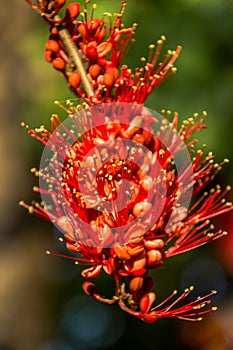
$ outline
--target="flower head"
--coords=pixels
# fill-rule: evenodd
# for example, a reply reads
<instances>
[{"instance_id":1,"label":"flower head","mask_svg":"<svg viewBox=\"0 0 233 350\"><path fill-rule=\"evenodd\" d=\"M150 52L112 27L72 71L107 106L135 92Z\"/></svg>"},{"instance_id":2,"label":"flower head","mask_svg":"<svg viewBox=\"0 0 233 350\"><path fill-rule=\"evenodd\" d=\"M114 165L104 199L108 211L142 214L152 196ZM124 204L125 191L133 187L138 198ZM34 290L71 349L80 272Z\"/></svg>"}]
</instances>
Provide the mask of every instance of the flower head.
<instances>
[{"instance_id":1,"label":"flower head","mask_svg":"<svg viewBox=\"0 0 233 350\"><path fill-rule=\"evenodd\" d=\"M209 220L232 209L232 204L224 200L229 187L222 191L219 186L203 192L227 160L216 164L212 152L205 153L205 144L201 149L195 150L196 139L192 138L193 134L205 128L206 112L183 121L179 127L179 114L163 111L159 114L144 107L143 103L154 87L174 71L173 64L181 50L169 51L163 62L157 63L165 37L157 41L157 48L150 44L148 59L142 59L142 67L133 71L124 65L120 67L122 58L132 39L135 27L129 28L122 27L122 17L125 7L125 1L112 22L108 13L101 20L94 17L95 5L89 18L86 6L82 15L78 3L71 3L67 6L64 19L57 16L65 1L41 1L36 5L29 1L50 25L50 37L46 45L45 57L57 69L62 72L73 92L84 101L78 107L68 102L68 119L62 123L56 114L51 117L51 132L43 126L34 130L23 124L30 135L45 144L40 170L32 170L40 178L40 186L33 189L41 194L43 202L30 205L21 202L29 211L52 221L64 235L61 239L72 254L69 258L88 267L81 272L84 278L95 278L103 271L115 280L115 290L111 299L103 298L94 284L87 281L83 284L84 291L96 299L110 304L117 302L122 309L146 322L153 322L162 317L173 317L189 320L201 320L201 315L215 309L206 308L210 302L210 297L215 291L186 304L182 301L193 291L191 286L175 299L176 290L162 302L155 306L156 293L150 291L153 286L153 278L147 275L150 270L159 268L167 258L189 251L226 234L223 230L216 230ZM47 251L49 255L64 256Z\"/></svg>"}]
</instances>

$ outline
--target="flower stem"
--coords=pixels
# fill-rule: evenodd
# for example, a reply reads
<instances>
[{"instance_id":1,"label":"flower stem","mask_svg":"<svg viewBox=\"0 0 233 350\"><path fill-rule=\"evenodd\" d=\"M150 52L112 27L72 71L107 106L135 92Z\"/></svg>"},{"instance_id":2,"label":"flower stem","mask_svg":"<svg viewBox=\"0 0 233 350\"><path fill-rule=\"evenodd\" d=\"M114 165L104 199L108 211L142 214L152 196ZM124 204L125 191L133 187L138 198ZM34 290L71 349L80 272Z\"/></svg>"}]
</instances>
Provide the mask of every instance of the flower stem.
<instances>
[{"instance_id":1,"label":"flower stem","mask_svg":"<svg viewBox=\"0 0 233 350\"><path fill-rule=\"evenodd\" d=\"M59 25L58 28L59 35L68 54L71 58L76 67L79 72L80 73L84 88L88 97L94 96L94 92L90 82L88 79L83 63L77 48L72 39L68 30L65 28ZM61 22L61 19L57 14L54 19L59 22L60 20Z\"/></svg>"}]
</instances>

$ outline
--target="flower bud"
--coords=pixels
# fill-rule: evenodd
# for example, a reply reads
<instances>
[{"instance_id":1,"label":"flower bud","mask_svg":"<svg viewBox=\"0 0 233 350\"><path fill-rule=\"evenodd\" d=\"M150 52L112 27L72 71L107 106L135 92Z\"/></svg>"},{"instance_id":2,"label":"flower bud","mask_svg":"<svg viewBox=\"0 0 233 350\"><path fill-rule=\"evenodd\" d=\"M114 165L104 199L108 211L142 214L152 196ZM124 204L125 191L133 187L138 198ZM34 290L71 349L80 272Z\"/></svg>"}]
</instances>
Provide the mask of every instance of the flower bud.
<instances>
[{"instance_id":1,"label":"flower bud","mask_svg":"<svg viewBox=\"0 0 233 350\"><path fill-rule=\"evenodd\" d=\"M165 242L161 239L155 239L151 240L146 240L144 244L146 248L150 250L151 249L161 249L165 246Z\"/></svg>"},{"instance_id":2,"label":"flower bud","mask_svg":"<svg viewBox=\"0 0 233 350\"><path fill-rule=\"evenodd\" d=\"M57 41L51 39L46 42L46 47L45 45L46 50L49 50L55 53L58 53L60 51L60 47Z\"/></svg>"},{"instance_id":3,"label":"flower bud","mask_svg":"<svg viewBox=\"0 0 233 350\"><path fill-rule=\"evenodd\" d=\"M95 65L91 65L89 69L89 72L92 78L95 79L99 76L101 69L101 67L97 64L93 64Z\"/></svg>"},{"instance_id":4,"label":"flower bud","mask_svg":"<svg viewBox=\"0 0 233 350\"><path fill-rule=\"evenodd\" d=\"M141 289L143 284L143 278L141 277L137 277L133 278L130 282L130 288L132 292L135 292Z\"/></svg>"},{"instance_id":5,"label":"flower bud","mask_svg":"<svg viewBox=\"0 0 233 350\"><path fill-rule=\"evenodd\" d=\"M45 50L44 56L45 60L50 63L52 62L54 57L54 53L52 51L48 50L46 52Z\"/></svg>"},{"instance_id":6,"label":"flower bud","mask_svg":"<svg viewBox=\"0 0 233 350\"><path fill-rule=\"evenodd\" d=\"M58 70L63 71L65 68L65 62L62 58L56 57L58 58L55 58L52 62L53 67Z\"/></svg>"},{"instance_id":7,"label":"flower bud","mask_svg":"<svg viewBox=\"0 0 233 350\"><path fill-rule=\"evenodd\" d=\"M148 313L148 312L150 309L152 305L156 298L156 294L153 292L151 292L146 294L141 298L140 303L140 308L143 313Z\"/></svg>"},{"instance_id":8,"label":"flower bud","mask_svg":"<svg viewBox=\"0 0 233 350\"><path fill-rule=\"evenodd\" d=\"M103 77L103 81L105 86L110 87L113 85L114 81L114 80L113 76L109 73L105 73Z\"/></svg>"},{"instance_id":9,"label":"flower bud","mask_svg":"<svg viewBox=\"0 0 233 350\"><path fill-rule=\"evenodd\" d=\"M78 2L73 2L67 5L65 18L72 21L79 15L80 10L80 6Z\"/></svg>"},{"instance_id":10,"label":"flower bud","mask_svg":"<svg viewBox=\"0 0 233 350\"><path fill-rule=\"evenodd\" d=\"M88 44L84 50L85 52L85 56L86 54L87 58L94 60L98 58L98 56L96 46L96 42L92 42Z\"/></svg>"},{"instance_id":11,"label":"flower bud","mask_svg":"<svg viewBox=\"0 0 233 350\"><path fill-rule=\"evenodd\" d=\"M119 259L126 260L132 259L131 258L131 257L128 253L126 249L127 248L125 248L121 246L116 246L115 248L114 246L114 251L116 255Z\"/></svg>"},{"instance_id":12,"label":"flower bud","mask_svg":"<svg viewBox=\"0 0 233 350\"><path fill-rule=\"evenodd\" d=\"M147 265L150 266L151 266L157 263L162 260L162 253L158 250L153 249L153 250L148 251L147 254Z\"/></svg>"},{"instance_id":13,"label":"flower bud","mask_svg":"<svg viewBox=\"0 0 233 350\"><path fill-rule=\"evenodd\" d=\"M51 35L57 36L58 35L58 31L57 27L52 27L51 29L51 33L50 31Z\"/></svg>"},{"instance_id":14,"label":"flower bud","mask_svg":"<svg viewBox=\"0 0 233 350\"><path fill-rule=\"evenodd\" d=\"M78 26L78 30L79 34L81 34L84 38L86 35L86 27L84 23L82 23Z\"/></svg>"},{"instance_id":15,"label":"flower bud","mask_svg":"<svg viewBox=\"0 0 233 350\"><path fill-rule=\"evenodd\" d=\"M135 259L133 263L133 267L132 270L138 270L144 268L146 264L146 256L145 258L144 254L142 254L136 258Z\"/></svg>"},{"instance_id":16,"label":"flower bud","mask_svg":"<svg viewBox=\"0 0 233 350\"><path fill-rule=\"evenodd\" d=\"M81 80L80 73L77 71L73 71L75 72L72 72L69 76L68 80L71 87L75 89L78 88L79 84L80 85Z\"/></svg>"},{"instance_id":17,"label":"flower bud","mask_svg":"<svg viewBox=\"0 0 233 350\"><path fill-rule=\"evenodd\" d=\"M130 255L131 256L135 256L144 251L144 246L142 245L137 245L133 247L128 246L130 247L127 248L127 250Z\"/></svg>"}]
</instances>

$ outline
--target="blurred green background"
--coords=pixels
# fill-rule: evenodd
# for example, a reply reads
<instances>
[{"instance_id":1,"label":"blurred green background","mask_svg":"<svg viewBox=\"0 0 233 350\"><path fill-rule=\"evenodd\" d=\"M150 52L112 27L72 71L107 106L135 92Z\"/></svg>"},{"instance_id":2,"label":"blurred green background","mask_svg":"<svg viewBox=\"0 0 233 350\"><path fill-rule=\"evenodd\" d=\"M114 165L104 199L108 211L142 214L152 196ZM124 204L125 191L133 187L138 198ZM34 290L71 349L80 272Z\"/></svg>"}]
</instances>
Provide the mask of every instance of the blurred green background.
<instances>
[{"instance_id":1,"label":"blurred green background","mask_svg":"<svg viewBox=\"0 0 233 350\"><path fill-rule=\"evenodd\" d=\"M73 98L61 76L43 60L44 47L48 34L48 27L24 1L8 0L1 3L0 22L1 43L0 70L0 102L1 106L0 151L1 162L0 183L0 217L1 223L0 246L0 350L54 350L149 349L164 350L168 349L215 350L229 350L233 348L233 242L232 215L228 214L216 221L216 225L228 230L231 234L219 242L165 262L164 267L154 273L156 282L155 288L160 300L176 288L182 289L194 283L198 294L204 293L215 287L220 291L214 302L219 306L219 311L206 317L202 323L190 323L174 320L163 320L151 325L145 324L125 314L116 308L99 304L84 296L81 287L80 268L65 260L46 256L44 250L61 251L52 225L29 215L17 204L22 198L29 201L35 197L30 188L38 181L30 173L30 168L39 164L42 146L28 136L20 126L22 120L34 127L44 124L49 127L49 118L52 113L63 114L52 101ZM217 162L228 157L232 162L225 166L215 182L223 186L232 182L233 140L232 134L233 118L233 0L184 0L142 1L128 0L124 21L127 26L137 21L136 43L132 47L125 62L132 67L139 64L141 56L147 55L147 47L163 34L167 37L166 49L174 49L178 43L183 46L183 51L176 64L178 72L155 90L146 102L146 106L159 111L164 108L179 112L182 119L196 112L208 111L207 124L209 128L199 134L200 144L205 143L216 155ZM120 8L117 0L98 0L96 13L115 12ZM112 289L105 275L97 281L103 291Z\"/></svg>"}]
</instances>

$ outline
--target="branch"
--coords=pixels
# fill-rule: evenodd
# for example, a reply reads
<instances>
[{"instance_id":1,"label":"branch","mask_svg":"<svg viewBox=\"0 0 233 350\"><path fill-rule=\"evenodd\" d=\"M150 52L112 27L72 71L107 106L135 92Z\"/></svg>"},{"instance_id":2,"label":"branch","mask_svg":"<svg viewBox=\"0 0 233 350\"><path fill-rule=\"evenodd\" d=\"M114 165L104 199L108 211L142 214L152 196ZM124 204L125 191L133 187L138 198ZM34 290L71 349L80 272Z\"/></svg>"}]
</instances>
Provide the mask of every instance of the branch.
<instances>
[{"instance_id":1,"label":"branch","mask_svg":"<svg viewBox=\"0 0 233 350\"><path fill-rule=\"evenodd\" d=\"M61 26L59 24L57 28L59 33L60 38L62 41L66 51L71 58L76 67L79 72L80 73L84 88L88 97L94 96L94 92L91 85L90 81L89 81L81 58L77 48L72 39L68 30ZM60 16L56 15L54 19L57 21L61 21L61 20Z\"/></svg>"}]
</instances>

